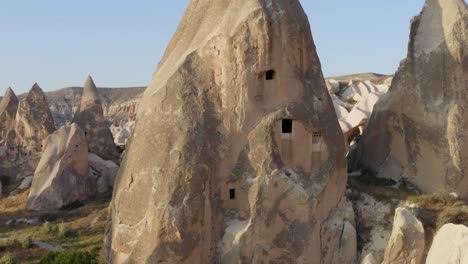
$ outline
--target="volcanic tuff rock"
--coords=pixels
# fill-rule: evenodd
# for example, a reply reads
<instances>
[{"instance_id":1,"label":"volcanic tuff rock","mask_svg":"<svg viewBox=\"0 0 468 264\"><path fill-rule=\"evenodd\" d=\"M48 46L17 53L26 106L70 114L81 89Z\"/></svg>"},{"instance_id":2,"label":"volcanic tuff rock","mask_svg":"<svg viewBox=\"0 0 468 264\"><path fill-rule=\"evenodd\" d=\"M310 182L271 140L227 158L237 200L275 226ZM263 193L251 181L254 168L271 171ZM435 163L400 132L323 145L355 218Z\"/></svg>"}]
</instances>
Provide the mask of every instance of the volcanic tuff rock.
<instances>
[{"instance_id":1,"label":"volcanic tuff rock","mask_svg":"<svg viewBox=\"0 0 468 264\"><path fill-rule=\"evenodd\" d=\"M86 138L82 130L75 124L64 126L48 137L43 154L35 172L27 204L28 209L37 210L45 210L58 209L73 202L83 200L95 194L95 188L89 176L88 153Z\"/></svg>"},{"instance_id":2,"label":"volcanic tuff rock","mask_svg":"<svg viewBox=\"0 0 468 264\"><path fill-rule=\"evenodd\" d=\"M468 132L465 128L467 124L468 114L465 110L468 106L468 43L467 37L468 29L468 10L464 0L427 0L422 13L413 20L407 59L402 62L389 91L377 104L359 146L359 152L363 154L360 159L361 165L377 172L378 176L397 178L403 175L425 192L445 191L458 193L463 199L468 199L468 176L464 175L468 168Z\"/></svg>"},{"instance_id":3,"label":"volcanic tuff rock","mask_svg":"<svg viewBox=\"0 0 468 264\"><path fill-rule=\"evenodd\" d=\"M415 264L421 264L423 259L425 244L425 233L423 225L413 213L409 209L402 207L396 209L393 225L392 233L388 244L385 253L383 264L404 264L408 263Z\"/></svg>"},{"instance_id":4,"label":"volcanic tuff rock","mask_svg":"<svg viewBox=\"0 0 468 264\"><path fill-rule=\"evenodd\" d=\"M463 225L446 224L438 231L434 239L430 250L428 254L426 263L429 264L452 263L457 263L461 264L468 263L468 227Z\"/></svg>"},{"instance_id":5,"label":"volcanic tuff rock","mask_svg":"<svg viewBox=\"0 0 468 264\"><path fill-rule=\"evenodd\" d=\"M89 152L93 153L105 159L109 160L118 161L120 155L117 150L111 133L105 119L104 119L102 106L98 94L97 89L92 78L88 77L85 83L79 111L75 115L73 122L77 123L85 133L88 142Z\"/></svg>"},{"instance_id":6,"label":"volcanic tuff rock","mask_svg":"<svg viewBox=\"0 0 468 264\"><path fill-rule=\"evenodd\" d=\"M16 143L24 148L23 151L30 151L41 152L43 147L43 142L47 137L49 135L55 131L54 122L48 105L46 96L37 83L33 85L33 86L25 99L21 100L18 109L16 117L16 124L15 128L16 132Z\"/></svg>"},{"instance_id":7,"label":"volcanic tuff rock","mask_svg":"<svg viewBox=\"0 0 468 264\"><path fill-rule=\"evenodd\" d=\"M106 233L105 252L108 263L116 263L319 263L323 260L321 250L331 243L319 235L325 222L332 217L344 195L347 180L344 142L322 74L306 15L297 0L192 0L143 98L138 114L136 127L117 178L110 213L111 218Z\"/></svg>"},{"instance_id":8,"label":"volcanic tuff rock","mask_svg":"<svg viewBox=\"0 0 468 264\"><path fill-rule=\"evenodd\" d=\"M0 145L3 145L14 140L14 135L15 119L18 107L19 101L17 97L11 88L8 88L5 94L0 103Z\"/></svg>"},{"instance_id":9,"label":"volcanic tuff rock","mask_svg":"<svg viewBox=\"0 0 468 264\"><path fill-rule=\"evenodd\" d=\"M15 118L15 124L14 133L9 133L15 135L6 144L7 149L6 156L0 158L1 171L7 171L6 175L18 179L22 179L28 176L32 176L40 158L47 136L55 131L54 123L47 101L46 97L41 88L35 83L25 98L20 101Z\"/></svg>"},{"instance_id":10,"label":"volcanic tuff rock","mask_svg":"<svg viewBox=\"0 0 468 264\"><path fill-rule=\"evenodd\" d=\"M119 126L135 118L140 102L146 87L111 88L98 88L98 95L102 105L104 117L107 121L115 125ZM83 89L82 87L69 87L46 93L52 114L57 128L69 122L71 122L75 114L79 110Z\"/></svg>"}]
</instances>

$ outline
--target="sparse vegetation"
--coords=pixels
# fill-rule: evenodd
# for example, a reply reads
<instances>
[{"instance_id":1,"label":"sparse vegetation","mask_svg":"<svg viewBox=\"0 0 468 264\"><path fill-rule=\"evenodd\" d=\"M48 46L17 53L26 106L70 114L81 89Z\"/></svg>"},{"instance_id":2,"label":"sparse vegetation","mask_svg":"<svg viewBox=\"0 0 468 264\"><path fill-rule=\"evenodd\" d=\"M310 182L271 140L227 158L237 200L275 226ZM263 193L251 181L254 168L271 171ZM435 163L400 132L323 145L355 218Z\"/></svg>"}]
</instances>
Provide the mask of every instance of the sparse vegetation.
<instances>
[{"instance_id":1,"label":"sparse vegetation","mask_svg":"<svg viewBox=\"0 0 468 264\"><path fill-rule=\"evenodd\" d=\"M432 228L436 231L444 225L449 223L458 224L462 224L468 226L468 208L462 200L454 196L447 193L435 193L433 194L410 197L408 200L409 203L417 205L420 209L418 217L424 222L426 226Z\"/></svg>"},{"instance_id":2,"label":"sparse vegetation","mask_svg":"<svg viewBox=\"0 0 468 264\"><path fill-rule=\"evenodd\" d=\"M58 233L60 238L64 238L67 237L70 233L67 227L64 222L61 222L58 227Z\"/></svg>"},{"instance_id":3,"label":"sparse vegetation","mask_svg":"<svg viewBox=\"0 0 468 264\"><path fill-rule=\"evenodd\" d=\"M33 245L28 248L24 248L21 242L25 237L29 236L35 240L41 241L66 251L74 252L78 251L83 252L91 252L91 254L98 254L92 250L102 247L104 232L108 214L107 209L110 199L110 195L103 196L85 205L75 209L43 212L39 212L27 210L25 206L29 192L22 192L13 197L0 199L0 232L5 240L0 241L0 258L11 251L16 257L16 263L23 263L28 264L39 263L42 257L48 253L47 249ZM19 219L22 218L31 219L35 218L39 219L39 223L33 225L13 224L7 225L6 222L13 219ZM65 230L66 236L61 235Z\"/></svg>"},{"instance_id":4,"label":"sparse vegetation","mask_svg":"<svg viewBox=\"0 0 468 264\"><path fill-rule=\"evenodd\" d=\"M0 264L15 264L17 263L16 259L16 255L10 252L5 253L1 258L0 256Z\"/></svg>"},{"instance_id":5,"label":"sparse vegetation","mask_svg":"<svg viewBox=\"0 0 468 264\"><path fill-rule=\"evenodd\" d=\"M22 248L27 249L32 247L32 236L30 234L27 234L23 235L23 236L19 238L18 242L21 244Z\"/></svg>"},{"instance_id":6,"label":"sparse vegetation","mask_svg":"<svg viewBox=\"0 0 468 264\"><path fill-rule=\"evenodd\" d=\"M94 264L101 263L98 255L89 252L77 251L72 252L50 252L41 259L40 264L66 264L70 263L77 264Z\"/></svg>"}]
</instances>

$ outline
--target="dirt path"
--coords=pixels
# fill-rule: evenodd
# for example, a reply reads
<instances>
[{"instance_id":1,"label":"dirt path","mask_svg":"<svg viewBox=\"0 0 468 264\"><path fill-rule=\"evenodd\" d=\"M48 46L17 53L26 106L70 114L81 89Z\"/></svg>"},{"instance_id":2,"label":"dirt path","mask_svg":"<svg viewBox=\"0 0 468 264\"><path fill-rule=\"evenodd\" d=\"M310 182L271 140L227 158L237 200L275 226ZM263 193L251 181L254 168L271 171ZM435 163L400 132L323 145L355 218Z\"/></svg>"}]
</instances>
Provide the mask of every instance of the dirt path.
<instances>
[{"instance_id":1,"label":"dirt path","mask_svg":"<svg viewBox=\"0 0 468 264\"><path fill-rule=\"evenodd\" d=\"M57 248L54 246L45 242L37 240L33 240L32 243L37 246L52 252L60 252L64 251L63 249L59 248Z\"/></svg>"}]
</instances>

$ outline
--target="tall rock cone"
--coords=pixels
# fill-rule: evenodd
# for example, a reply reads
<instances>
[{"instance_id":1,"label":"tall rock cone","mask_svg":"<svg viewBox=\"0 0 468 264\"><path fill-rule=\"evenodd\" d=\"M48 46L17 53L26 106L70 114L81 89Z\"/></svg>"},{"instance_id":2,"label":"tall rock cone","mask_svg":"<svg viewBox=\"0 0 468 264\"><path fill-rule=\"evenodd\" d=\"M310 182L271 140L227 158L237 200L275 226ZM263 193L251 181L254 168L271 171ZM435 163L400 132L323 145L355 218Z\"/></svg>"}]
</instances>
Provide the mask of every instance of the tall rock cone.
<instances>
[{"instance_id":1,"label":"tall rock cone","mask_svg":"<svg viewBox=\"0 0 468 264\"><path fill-rule=\"evenodd\" d=\"M375 108L358 150L361 165L378 173L378 176L397 178L403 175L425 192L438 192L443 191L456 192L468 201L468 131L466 127L468 123L468 41L468 10L464 0L427 0L421 14L412 21L408 56L401 64L388 94L379 101Z\"/></svg>"},{"instance_id":2,"label":"tall rock cone","mask_svg":"<svg viewBox=\"0 0 468 264\"><path fill-rule=\"evenodd\" d=\"M14 139L14 135L15 119L18 107L19 101L16 95L13 90L9 87L6 92L0 103L0 145L3 145L13 141Z\"/></svg>"},{"instance_id":3,"label":"tall rock cone","mask_svg":"<svg viewBox=\"0 0 468 264\"><path fill-rule=\"evenodd\" d=\"M114 143L112 134L104 118L101 102L98 96L98 92L95 84L92 78L89 76L85 82L79 110L75 115L73 122L77 123L85 133L88 143L89 151L105 159L110 160L118 161L120 155Z\"/></svg>"},{"instance_id":4,"label":"tall rock cone","mask_svg":"<svg viewBox=\"0 0 468 264\"><path fill-rule=\"evenodd\" d=\"M32 176L37 165L40 159L40 156L45 146L45 143L48 135L52 134L55 130L54 120L50 111L46 96L38 84L34 84L25 99L21 100L19 104L16 116L15 131L16 136L15 139L16 144L9 149L16 149L9 159L14 160L17 169L16 176L17 179L23 178L27 176Z\"/></svg>"},{"instance_id":5,"label":"tall rock cone","mask_svg":"<svg viewBox=\"0 0 468 264\"><path fill-rule=\"evenodd\" d=\"M54 120L50 111L46 95L37 83L33 85L25 99L21 100L17 112L15 129L17 136L17 144L23 147L23 153L27 156L29 152L41 152L44 146L44 142L48 135L52 134L55 130Z\"/></svg>"},{"instance_id":6,"label":"tall rock cone","mask_svg":"<svg viewBox=\"0 0 468 264\"><path fill-rule=\"evenodd\" d=\"M297 0L192 0L145 94L139 110L136 127L118 175L111 205L110 220L106 233L106 262L111 263L323 263L322 249L337 250L334 259L352 261L355 255L328 245L341 237L321 241L321 224L334 216L342 203L346 185L346 166L344 142L322 74L306 14ZM339 245L353 244L343 240ZM356 239L351 233L349 240Z\"/></svg>"}]
</instances>

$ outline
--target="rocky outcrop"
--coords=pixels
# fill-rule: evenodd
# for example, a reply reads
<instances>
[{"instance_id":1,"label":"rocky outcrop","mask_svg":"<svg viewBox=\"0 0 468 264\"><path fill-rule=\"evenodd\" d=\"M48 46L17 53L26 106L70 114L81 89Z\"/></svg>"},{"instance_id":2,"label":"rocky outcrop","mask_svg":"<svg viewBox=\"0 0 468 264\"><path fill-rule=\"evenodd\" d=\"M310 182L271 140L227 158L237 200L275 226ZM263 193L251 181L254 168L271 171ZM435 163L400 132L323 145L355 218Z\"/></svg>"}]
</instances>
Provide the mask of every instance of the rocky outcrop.
<instances>
[{"instance_id":1,"label":"rocky outcrop","mask_svg":"<svg viewBox=\"0 0 468 264\"><path fill-rule=\"evenodd\" d=\"M18 107L19 101L17 97L11 88L8 88L5 94L0 103L0 146L5 144L14 142L15 135L14 131L15 123L15 119Z\"/></svg>"},{"instance_id":2,"label":"rocky outcrop","mask_svg":"<svg viewBox=\"0 0 468 264\"><path fill-rule=\"evenodd\" d=\"M43 148L46 138L55 131L55 127L52 115L50 111L46 96L37 83L33 85L33 86L25 99L21 100L17 111L15 128L16 134L16 143L23 148L21 153L26 156L32 152L41 152Z\"/></svg>"},{"instance_id":3,"label":"rocky outcrop","mask_svg":"<svg viewBox=\"0 0 468 264\"><path fill-rule=\"evenodd\" d=\"M337 208L332 210L326 222L322 226L321 234L322 248L322 263L336 264L351 263L356 263L357 259L357 241L355 217L353 207L351 203L344 203Z\"/></svg>"},{"instance_id":4,"label":"rocky outcrop","mask_svg":"<svg viewBox=\"0 0 468 264\"><path fill-rule=\"evenodd\" d=\"M25 98L20 101L15 118L14 139L7 143L7 156L2 158L1 167L6 171L8 176L20 179L33 175L42 153L47 136L55 131L54 121L50 111L46 96L40 87L35 83Z\"/></svg>"},{"instance_id":5,"label":"rocky outcrop","mask_svg":"<svg viewBox=\"0 0 468 264\"><path fill-rule=\"evenodd\" d=\"M392 233L388 244L385 253L383 264L418 264L422 263L425 246L425 234L423 225L413 213L408 209L401 207L396 209L393 225Z\"/></svg>"},{"instance_id":6,"label":"rocky outcrop","mask_svg":"<svg viewBox=\"0 0 468 264\"><path fill-rule=\"evenodd\" d=\"M464 128L467 124L468 117L465 109L467 108L468 84L467 50L468 10L464 0L427 0L422 13L412 21L411 36L407 57L402 63L394 79L388 94L378 102L361 141L359 149L361 165L378 173L379 177L397 178L401 176L406 177L423 191L427 193L442 191L459 193L464 199L468 199L468 178L465 173L468 168L468 131Z\"/></svg>"},{"instance_id":7,"label":"rocky outcrop","mask_svg":"<svg viewBox=\"0 0 468 264\"><path fill-rule=\"evenodd\" d=\"M88 142L89 152L93 153L105 159L109 160L118 161L120 155L118 152L108 125L103 115L103 111L100 99L99 100L97 89L92 78L88 77L84 86L80 107L73 120L77 124L78 124L85 134Z\"/></svg>"},{"instance_id":8,"label":"rocky outcrop","mask_svg":"<svg viewBox=\"0 0 468 264\"><path fill-rule=\"evenodd\" d=\"M468 227L463 225L446 224L438 231L434 239L430 250L428 254L426 264L433 264L456 263L462 264L464 263L468 263Z\"/></svg>"},{"instance_id":9,"label":"rocky outcrop","mask_svg":"<svg viewBox=\"0 0 468 264\"><path fill-rule=\"evenodd\" d=\"M63 126L53 134L47 138L45 149L38 166L35 172L27 203L28 209L37 210L47 210L58 209L73 202L84 200L95 194L94 185L89 177L88 152L86 138L82 130L76 124L72 124L67 126Z\"/></svg>"},{"instance_id":10,"label":"rocky outcrop","mask_svg":"<svg viewBox=\"0 0 468 264\"><path fill-rule=\"evenodd\" d=\"M354 189L351 194L356 197L354 200L354 207L356 216L357 228L357 232L362 248L360 255L360 264L381 264L384 258L384 253L390 237L392 225L392 219L393 215L391 209L392 205L386 201L378 200L374 197L363 192L358 192Z\"/></svg>"},{"instance_id":11,"label":"rocky outcrop","mask_svg":"<svg viewBox=\"0 0 468 264\"><path fill-rule=\"evenodd\" d=\"M116 125L121 125L135 118L142 97L146 87L109 88L98 88L98 95L102 105L104 118L108 121ZM56 123L56 127L60 127L68 122L71 122L74 116L78 111L80 107L81 98L83 91L83 87L69 87L46 93L53 116Z\"/></svg>"},{"instance_id":12,"label":"rocky outcrop","mask_svg":"<svg viewBox=\"0 0 468 264\"><path fill-rule=\"evenodd\" d=\"M139 109L136 127L118 175L110 208L110 220L106 233L105 255L109 263L317 263L323 262L322 249L335 249L336 239L329 241L321 239L321 230L336 213L346 188L346 167L344 142L323 77L305 13L297 0L238 0L193 0L190 4L145 94ZM345 223L347 230L346 241L352 241L352 229ZM336 254L348 255L347 246L345 250Z\"/></svg>"},{"instance_id":13,"label":"rocky outcrop","mask_svg":"<svg viewBox=\"0 0 468 264\"><path fill-rule=\"evenodd\" d=\"M97 189L98 193L104 193L112 189L114 185L116 175L119 168L117 164L112 161L105 160L96 155L92 153L88 153L88 160L91 170L91 172L97 184Z\"/></svg>"}]
</instances>

